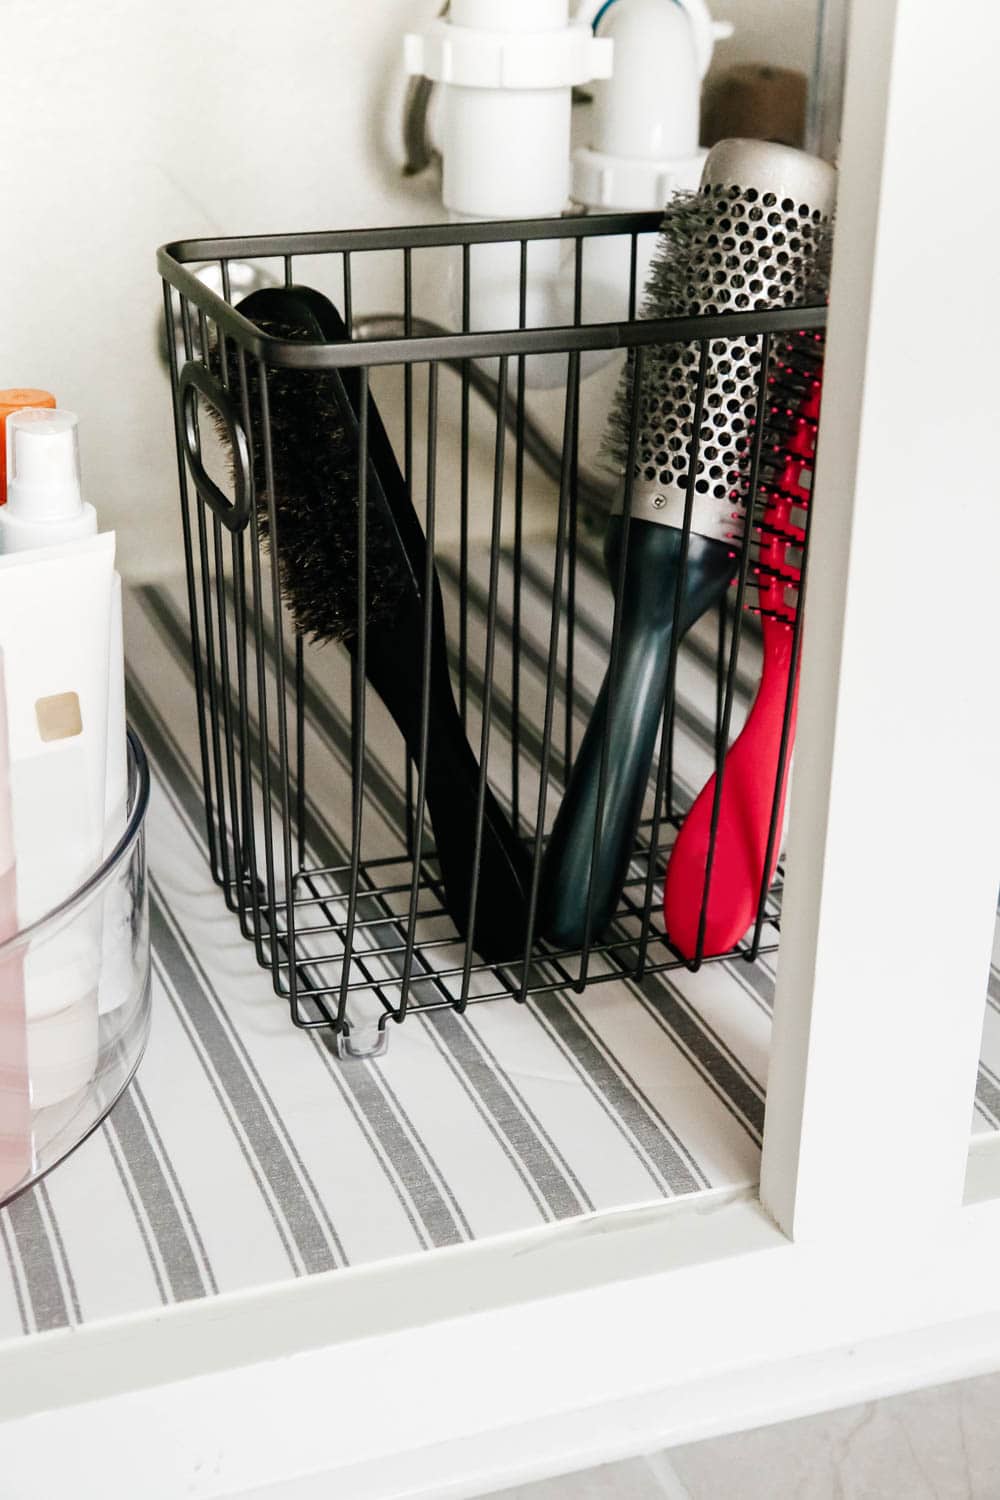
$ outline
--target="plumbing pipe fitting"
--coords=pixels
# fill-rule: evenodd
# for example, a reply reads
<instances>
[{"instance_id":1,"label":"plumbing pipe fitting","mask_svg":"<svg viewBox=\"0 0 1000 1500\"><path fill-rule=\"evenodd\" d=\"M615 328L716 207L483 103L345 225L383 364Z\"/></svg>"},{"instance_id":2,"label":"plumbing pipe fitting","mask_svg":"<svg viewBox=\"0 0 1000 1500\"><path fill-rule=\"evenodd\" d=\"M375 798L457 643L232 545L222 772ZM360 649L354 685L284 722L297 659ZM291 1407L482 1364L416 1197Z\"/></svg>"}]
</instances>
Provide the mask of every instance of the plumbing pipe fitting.
<instances>
[{"instance_id":1,"label":"plumbing pipe fitting","mask_svg":"<svg viewBox=\"0 0 1000 1500\"><path fill-rule=\"evenodd\" d=\"M612 42L595 36L588 24L570 20L567 0L453 0L448 17L406 37L404 54L407 70L445 84L442 117L443 197L446 207L457 216L477 218L531 217L561 214L568 198L571 96L573 85L611 75Z\"/></svg>"},{"instance_id":2,"label":"plumbing pipe fitting","mask_svg":"<svg viewBox=\"0 0 1000 1500\"><path fill-rule=\"evenodd\" d=\"M705 76L712 60L715 44L732 36L735 30L733 22L713 20L705 0L667 0L686 11L694 29L695 43L701 77ZM575 19L589 23L595 31L605 17L620 0L586 0L577 12Z\"/></svg>"},{"instance_id":3,"label":"plumbing pipe fitting","mask_svg":"<svg viewBox=\"0 0 1000 1500\"><path fill-rule=\"evenodd\" d=\"M609 0L594 13L593 26L614 43L614 73L608 82L597 82L593 87L592 144L573 153L572 198L591 210L661 210L674 191L698 187L705 152L699 148L701 82L711 61L717 30L704 0Z\"/></svg>"},{"instance_id":4,"label":"plumbing pipe fitting","mask_svg":"<svg viewBox=\"0 0 1000 1500\"><path fill-rule=\"evenodd\" d=\"M408 71L454 86L512 90L566 88L610 73L610 44L576 23L545 31L478 30L456 21L453 16L432 23L425 32L406 36L405 58Z\"/></svg>"}]
</instances>

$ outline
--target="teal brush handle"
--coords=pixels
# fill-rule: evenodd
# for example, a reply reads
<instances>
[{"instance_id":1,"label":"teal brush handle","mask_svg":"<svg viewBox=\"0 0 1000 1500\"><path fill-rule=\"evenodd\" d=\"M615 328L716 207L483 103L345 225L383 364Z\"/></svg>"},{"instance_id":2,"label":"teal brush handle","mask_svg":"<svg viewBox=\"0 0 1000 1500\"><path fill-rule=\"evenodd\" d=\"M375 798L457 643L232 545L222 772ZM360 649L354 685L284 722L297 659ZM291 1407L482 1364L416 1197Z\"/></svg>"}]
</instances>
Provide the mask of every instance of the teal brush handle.
<instances>
[{"instance_id":1,"label":"teal brush handle","mask_svg":"<svg viewBox=\"0 0 1000 1500\"><path fill-rule=\"evenodd\" d=\"M541 876L539 926L544 937L563 948L579 948L584 942L591 872L593 863L593 897L590 936L599 938L612 920L632 854L664 706L683 534L679 529L638 519L631 520L620 607L622 612L615 692L610 704L610 665L591 716L545 854ZM691 535L679 625L682 635L726 591L738 562L729 544ZM618 582L622 529L621 518L611 518L606 535L605 561L609 577ZM608 746L602 825L594 858L602 752L607 730Z\"/></svg>"}]
</instances>

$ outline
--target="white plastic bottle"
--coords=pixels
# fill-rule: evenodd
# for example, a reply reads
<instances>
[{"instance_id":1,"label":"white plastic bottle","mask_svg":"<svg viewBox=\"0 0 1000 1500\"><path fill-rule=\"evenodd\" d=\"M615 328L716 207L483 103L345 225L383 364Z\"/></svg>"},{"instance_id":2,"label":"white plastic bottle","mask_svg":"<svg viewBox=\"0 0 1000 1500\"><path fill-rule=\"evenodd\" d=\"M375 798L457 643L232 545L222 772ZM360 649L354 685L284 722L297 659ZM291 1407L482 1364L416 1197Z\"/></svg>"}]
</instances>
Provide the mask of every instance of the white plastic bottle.
<instances>
[{"instance_id":1,"label":"white plastic bottle","mask_svg":"<svg viewBox=\"0 0 1000 1500\"><path fill-rule=\"evenodd\" d=\"M77 417L67 411L25 409L7 420L8 502L0 512L0 627L7 653L14 825L18 857L18 913L21 926L42 916L91 874L124 830L125 727L122 676L120 581L114 571L114 534L97 537L97 512L81 496ZM69 923L65 933L28 954L24 971L33 1109L56 1103L85 1086L98 1064L98 985L109 991L109 966L102 962L102 947L114 949L114 900L90 922ZM61 701L73 702L77 722L52 734L39 717L40 705ZM117 998L112 986L104 1008Z\"/></svg>"},{"instance_id":2,"label":"white plastic bottle","mask_svg":"<svg viewBox=\"0 0 1000 1500\"><path fill-rule=\"evenodd\" d=\"M29 408L7 419L12 432L7 442L14 472L6 506L0 507L0 555L49 546L97 534L98 520L94 506L82 499L77 418L71 411ZM109 635L107 754L103 854L109 855L124 831L127 815L127 772L122 595L121 579L117 572L113 575Z\"/></svg>"},{"instance_id":3,"label":"white plastic bottle","mask_svg":"<svg viewBox=\"0 0 1000 1500\"><path fill-rule=\"evenodd\" d=\"M572 88L612 72L612 43L595 37L590 26L571 18L569 0L453 0L447 16L406 37L405 60L408 71L433 79L442 86L443 201L453 221L559 216L569 197ZM468 328L473 331L517 328L520 320L520 247L517 243L489 242L474 245L468 262ZM528 248L524 318L526 327L552 326L572 316L572 274L562 241L536 240ZM561 385L566 375L566 356L532 356L525 362L528 385ZM463 312L463 271L457 260L451 267L451 299L456 320Z\"/></svg>"}]
</instances>

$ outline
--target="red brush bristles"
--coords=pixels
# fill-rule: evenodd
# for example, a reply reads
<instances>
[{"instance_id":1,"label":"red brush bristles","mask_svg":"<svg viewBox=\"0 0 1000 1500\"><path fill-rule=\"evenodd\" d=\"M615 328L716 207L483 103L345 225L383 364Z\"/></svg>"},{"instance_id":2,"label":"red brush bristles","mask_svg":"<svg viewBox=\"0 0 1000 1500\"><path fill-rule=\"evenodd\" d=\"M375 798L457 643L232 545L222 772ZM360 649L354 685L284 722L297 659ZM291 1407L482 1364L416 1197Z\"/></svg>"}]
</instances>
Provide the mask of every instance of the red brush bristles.
<instances>
[{"instance_id":1,"label":"red brush bristles","mask_svg":"<svg viewBox=\"0 0 1000 1500\"><path fill-rule=\"evenodd\" d=\"M760 619L763 639L761 678L743 728L727 752L722 766L703 788L681 828L668 864L664 889L664 915L667 935L677 950L687 958L730 951L750 927L775 871L796 715L798 682L797 620L821 396L822 340L798 341L794 364L779 351L761 445L762 460L753 501L748 507L749 566L743 608Z\"/></svg>"},{"instance_id":2,"label":"red brush bristles","mask_svg":"<svg viewBox=\"0 0 1000 1500\"><path fill-rule=\"evenodd\" d=\"M789 627L794 624L801 570L788 553L801 551L805 543L822 387L823 335L804 335L780 349L768 382L774 397L765 416L764 463L750 522L752 558L746 589L754 595L743 603L748 612ZM792 519L797 513L805 524L799 525ZM789 590L796 591L796 598L789 598Z\"/></svg>"}]
</instances>

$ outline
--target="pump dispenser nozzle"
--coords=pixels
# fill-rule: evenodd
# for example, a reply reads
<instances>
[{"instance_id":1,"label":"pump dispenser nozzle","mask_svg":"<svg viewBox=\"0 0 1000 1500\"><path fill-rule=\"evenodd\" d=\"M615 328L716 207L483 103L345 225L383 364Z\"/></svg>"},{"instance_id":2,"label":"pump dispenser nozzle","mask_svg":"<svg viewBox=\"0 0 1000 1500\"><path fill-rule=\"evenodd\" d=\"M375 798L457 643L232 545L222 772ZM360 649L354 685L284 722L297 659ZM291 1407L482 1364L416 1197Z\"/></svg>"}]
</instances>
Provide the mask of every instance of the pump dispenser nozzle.
<instances>
[{"instance_id":1,"label":"pump dispenser nozzle","mask_svg":"<svg viewBox=\"0 0 1000 1500\"><path fill-rule=\"evenodd\" d=\"M6 421L7 472L7 504L0 511L0 552L6 553L71 541L97 533L97 519L94 507L82 500L76 414L69 411L28 408L11 414Z\"/></svg>"},{"instance_id":2,"label":"pump dispenser nozzle","mask_svg":"<svg viewBox=\"0 0 1000 1500\"><path fill-rule=\"evenodd\" d=\"M28 407L37 408L55 408L57 404L55 397L49 392L41 389L19 387L0 390L0 507L6 503L6 447L5 428L6 420L15 412Z\"/></svg>"}]
</instances>

